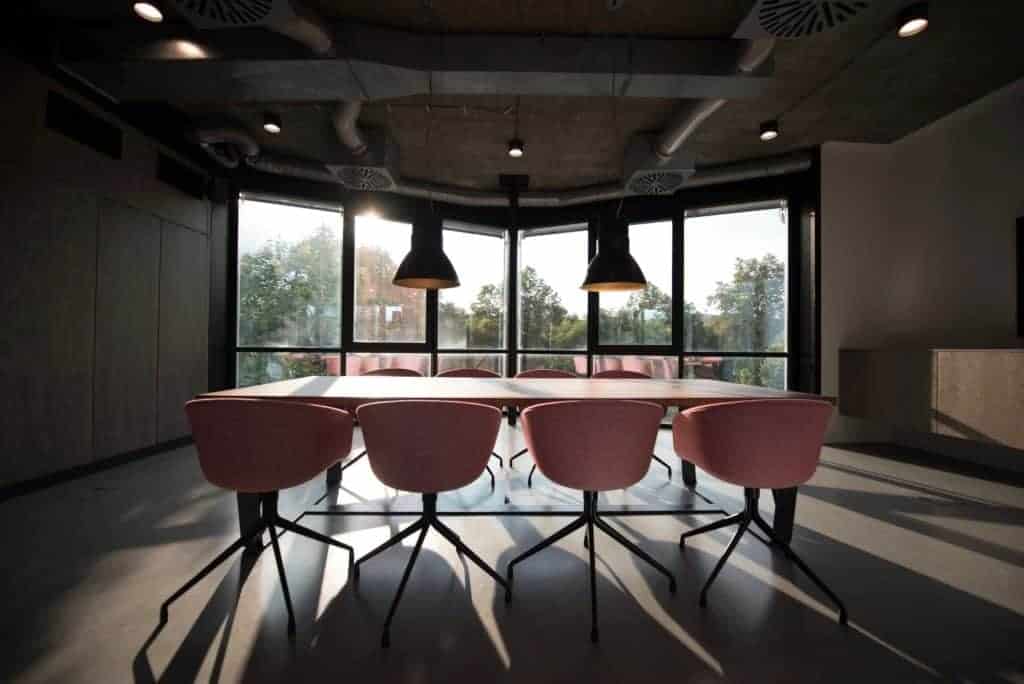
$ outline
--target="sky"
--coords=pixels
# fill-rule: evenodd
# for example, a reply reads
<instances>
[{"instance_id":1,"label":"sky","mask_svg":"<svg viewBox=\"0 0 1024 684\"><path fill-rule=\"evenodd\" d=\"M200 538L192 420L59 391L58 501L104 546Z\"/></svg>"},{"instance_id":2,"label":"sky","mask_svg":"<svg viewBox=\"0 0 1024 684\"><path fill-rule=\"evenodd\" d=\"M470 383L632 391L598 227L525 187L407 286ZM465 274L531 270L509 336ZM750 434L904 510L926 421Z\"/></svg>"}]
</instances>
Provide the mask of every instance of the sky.
<instances>
[{"instance_id":1,"label":"sky","mask_svg":"<svg viewBox=\"0 0 1024 684\"><path fill-rule=\"evenodd\" d=\"M702 311L716 313L706 302L719 281L731 281L736 258L762 257L769 252L786 262L788 232L784 212L776 208L687 218L684 225L684 251L685 297ZM520 249L521 264L530 265L560 294L563 305L571 312L581 316L586 314L587 296L579 287L584 280L587 263L587 241L585 229L571 232L524 237ZM254 251L266 242L277 240L298 241L312 234L324 221L336 226L341 240L341 212L246 200L241 201L239 213L239 255ZM458 274L463 286L442 291L441 299L468 309L482 285L501 281L505 247L500 239L470 233L446 231L444 247ZM647 279L666 292L671 292L671 221L631 225L630 248ZM357 241L362 244L369 240L388 251L398 264L409 249L411 226L370 215L356 216ZM602 296L602 308L621 306L628 297L628 292Z\"/></svg>"}]
</instances>

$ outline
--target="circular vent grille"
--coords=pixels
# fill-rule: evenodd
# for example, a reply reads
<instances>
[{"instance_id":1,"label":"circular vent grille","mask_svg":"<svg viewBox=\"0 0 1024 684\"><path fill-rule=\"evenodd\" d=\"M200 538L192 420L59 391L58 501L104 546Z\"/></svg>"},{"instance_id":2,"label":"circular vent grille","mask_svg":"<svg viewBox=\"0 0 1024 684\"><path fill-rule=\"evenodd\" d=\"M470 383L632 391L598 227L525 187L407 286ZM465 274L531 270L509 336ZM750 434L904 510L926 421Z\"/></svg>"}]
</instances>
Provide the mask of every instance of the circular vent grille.
<instances>
[{"instance_id":1,"label":"circular vent grille","mask_svg":"<svg viewBox=\"0 0 1024 684\"><path fill-rule=\"evenodd\" d=\"M372 167L343 167L339 173L339 177L344 186L353 190L376 191L389 189L392 185L392 180L389 174L379 169Z\"/></svg>"},{"instance_id":2,"label":"circular vent grille","mask_svg":"<svg viewBox=\"0 0 1024 684\"><path fill-rule=\"evenodd\" d=\"M869 7L869 2L865 0L764 0L758 10L758 20L765 31L780 38L796 38L831 29L847 21Z\"/></svg>"},{"instance_id":3,"label":"circular vent grille","mask_svg":"<svg viewBox=\"0 0 1024 684\"><path fill-rule=\"evenodd\" d=\"M676 172L660 171L636 175L630 181L628 189L634 194L647 195L653 195L670 194L680 187L685 179L683 174Z\"/></svg>"},{"instance_id":4,"label":"circular vent grille","mask_svg":"<svg viewBox=\"0 0 1024 684\"><path fill-rule=\"evenodd\" d=\"M257 24L266 19L274 4L273 0L176 0L177 8L183 13L191 15L206 22L220 24L226 26L243 26Z\"/></svg>"}]
</instances>

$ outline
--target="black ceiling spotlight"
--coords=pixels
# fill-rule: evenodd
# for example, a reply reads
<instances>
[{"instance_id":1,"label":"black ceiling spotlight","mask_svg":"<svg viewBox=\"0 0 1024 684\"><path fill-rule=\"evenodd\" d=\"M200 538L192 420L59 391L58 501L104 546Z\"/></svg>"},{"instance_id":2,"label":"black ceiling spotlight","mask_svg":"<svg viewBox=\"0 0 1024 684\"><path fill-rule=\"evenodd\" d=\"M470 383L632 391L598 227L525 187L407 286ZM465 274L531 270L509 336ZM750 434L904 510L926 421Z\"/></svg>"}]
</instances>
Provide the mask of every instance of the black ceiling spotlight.
<instances>
[{"instance_id":1,"label":"black ceiling spotlight","mask_svg":"<svg viewBox=\"0 0 1024 684\"><path fill-rule=\"evenodd\" d=\"M508 143L508 156L515 158L519 158L525 155L525 147L523 141L518 138L513 138Z\"/></svg>"},{"instance_id":2,"label":"black ceiling spotlight","mask_svg":"<svg viewBox=\"0 0 1024 684\"><path fill-rule=\"evenodd\" d=\"M928 28L929 24L929 8L927 2L918 2L908 6L900 13L897 33L900 38L909 38L920 34Z\"/></svg>"},{"instance_id":3,"label":"black ceiling spotlight","mask_svg":"<svg viewBox=\"0 0 1024 684\"><path fill-rule=\"evenodd\" d=\"M647 281L641 269L629 252L629 242L628 225L615 216L597 216L598 226L598 250L588 267L585 280L580 288L592 292L608 292L641 290L646 287Z\"/></svg>"},{"instance_id":4,"label":"black ceiling spotlight","mask_svg":"<svg viewBox=\"0 0 1024 684\"><path fill-rule=\"evenodd\" d=\"M460 283L455 269L443 250L443 232L440 218L431 212L425 212L413 221L411 248L399 266L393 279L394 284L403 287L421 289L442 289L458 287Z\"/></svg>"},{"instance_id":5,"label":"black ceiling spotlight","mask_svg":"<svg viewBox=\"0 0 1024 684\"><path fill-rule=\"evenodd\" d=\"M152 23L159 23L163 21L163 14L155 2L135 2L133 5L133 11L139 18Z\"/></svg>"},{"instance_id":6,"label":"black ceiling spotlight","mask_svg":"<svg viewBox=\"0 0 1024 684\"><path fill-rule=\"evenodd\" d=\"M776 139L780 133L779 125L777 120L763 122L760 126L760 132L759 136L761 141L765 142L769 142Z\"/></svg>"},{"instance_id":7,"label":"black ceiling spotlight","mask_svg":"<svg viewBox=\"0 0 1024 684\"><path fill-rule=\"evenodd\" d=\"M263 128L266 133L276 135L282 132L282 122L280 117L273 113L268 112L264 114L264 119Z\"/></svg>"}]
</instances>

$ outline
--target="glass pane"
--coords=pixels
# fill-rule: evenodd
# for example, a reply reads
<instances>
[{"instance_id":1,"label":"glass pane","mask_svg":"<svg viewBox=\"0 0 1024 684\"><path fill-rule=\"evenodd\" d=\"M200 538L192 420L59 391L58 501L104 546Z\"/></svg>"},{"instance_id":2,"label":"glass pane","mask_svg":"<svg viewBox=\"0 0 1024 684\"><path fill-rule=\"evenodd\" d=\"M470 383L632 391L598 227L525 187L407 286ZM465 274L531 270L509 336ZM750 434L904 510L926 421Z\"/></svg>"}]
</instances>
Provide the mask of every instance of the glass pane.
<instances>
[{"instance_id":1,"label":"glass pane","mask_svg":"<svg viewBox=\"0 0 1024 684\"><path fill-rule=\"evenodd\" d=\"M642 292L600 293L599 339L601 344L641 345L672 345L672 221L660 221L652 223L638 224L629 226L630 252L641 268L648 282L647 286Z\"/></svg>"},{"instance_id":2,"label":"glass pane","mask_svg":"<svg viewBox=\"0 0 1024 684\"><path fill-rule=\"evenodd\" d=\"M504 377L505 371L505 354L438 354L438 373L447 370L459 368L478 368L493 371Z\"/></svg>"},{"instance_id":3,"label":"glass pane","mask_svg":"<svg viewBox=\"0 0 1024 684\"><path fill-rule=\"evenodd\" d=\"M777 357L770 358L746 357L686 357L684 361L684 377L722 380L724 381L782 389L786 389L786 359Z\"/></svg>"},{"instance_id":4,"label":"glass pane","mask_svg":"<svg viewBox=\"0 0 1024 684\"><path fill-rule=\"evenodd\" d=\"M788 226L786 204L780 201L762 205L755 209L687 212L685 223L684 289L686 298L684 313L684 349L696 351L781 352L786 350Z\"/></svg>"},{"instance_id":5,"label":"glass pane","mask_svg":"<svg viewBox=\"0 0 1024 684\"><path fill-rule=\"evenodd\" d=\"M425 376L429 375L430 356L426 354L391 354L369 353L348 353L346 357L345 371L346 375L359 375L381 368L404 368L413 370Z\"/></svg>"},{"instance_id":6,"label":"glass pane","mask_svg":"<svg viewBox=\"0 0 1024 684\"><path fill-rule=\"evenodd\" d=\"M326 354L307 352L238 352L237 357L237 386L242 387L298 377L325 375L339 375L341 357L337 354Z\"/></svg>"},{"instance_id":7,"label":"glass pane","mask_svg":"<svg viewBox=\"0 0 1024 684\"><path fill-rule=\"evenodd\" d=\"M355 263L356 277L354 287L354 340L364 342L421 342L425 340L426 317L426 298L424 290L399 287L392 283L396 269L410 249L412 225L382 219L373 215L362 215L355 218Z\"/></svg>"},{"instance_id":8,"label":"glass pane","mask_svg":"<svg viewBox=\"0 0 1024 684\"><path fill-rule=\"evenodd\" d=\"M239 345L337 347L340 343L340 313L342 212L245 199L239 201L238 232L238 341Z\"/></svg>"},{"instance_id":9,"label":"glass pane","mask_svg":"<svg viewBox=\"0 0 1024 684\"><path fill-rule=\"evenodd\" d=\"M593 374L603 371L620 370L635 371L643 373L653 378L668 379L678 379L678 356L641 356L603 355L594 357L593 368Z\"/></svg>"},{"instance_id":10,"label":"glass pane","mask_svg":"<svg viewBox=\"0 0 1024 684\"><path fill-rule=\"evenodd\" d=\"M504 348L506 247L504 235L492 235L444 229L444 249L455 268L461 283L459 287L439 290L438 333L438 348Z\"/></svg>"},{"instance_id":11,"label":"glass pane","mask_svg":"<svg viewBox=\"0 0 1024 684\"><path fill-rule=\"evenodd\" d=\"M519 356L518 363L519 371L539 368L565 370L585 377L587 372L587 361L585 355L570 355L566 354L556 355L534 354L524 354Z\"/></svg>"},{"instance_id":12,"label":"glass pane","mask_svg":"<svg viewBox=\"0 0 1024 684\"><path fill-rule=\"evenodd\" d=\"M585 225L566 232L534 234L527 232L521 234L519 250L519 307L520 349L585 349L587 341L586 319L587 315L587 293L579 287L585 279L588 253L588 235Z\"/></svg>"}]
</instances>

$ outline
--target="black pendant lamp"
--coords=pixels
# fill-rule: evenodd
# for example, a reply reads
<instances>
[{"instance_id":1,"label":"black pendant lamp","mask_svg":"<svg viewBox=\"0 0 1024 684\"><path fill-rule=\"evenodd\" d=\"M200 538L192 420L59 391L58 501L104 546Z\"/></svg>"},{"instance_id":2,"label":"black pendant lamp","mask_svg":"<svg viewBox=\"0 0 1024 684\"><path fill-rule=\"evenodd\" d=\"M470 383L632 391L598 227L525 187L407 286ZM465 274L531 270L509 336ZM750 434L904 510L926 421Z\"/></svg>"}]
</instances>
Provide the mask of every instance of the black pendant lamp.
<instances>
[{"instance_id":1,"label":"black pendant lamp","mask_svg":"<svg viewBox=\"0 0 1024 684\"><path fill-rule=\"evenodd\" d=\"M628 227L624 222L612 217L598 217L598 250L588 267L585 280L580 288L593 292L605 292L641 290L646 287L647 281L641 269L629 252L629 242Z\"/></svg>"},{"instance_id":2,"label":"black pendant lamp","mask_svg":"<svg viewBox=\"0 0 1024 684\"><path fill-rule=\"evenodd\" d=\"M410 250L399 266L393 279L394 284L403 287L422 289L441 289L458 287L460 283L455 269L443 250L443 233L440 219L431 213L417 218L413 224Z\"/></svg>"}]
</instances>

